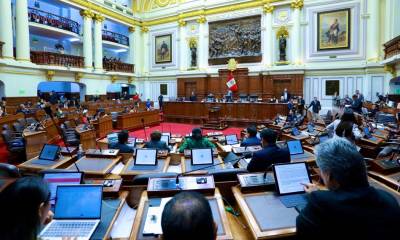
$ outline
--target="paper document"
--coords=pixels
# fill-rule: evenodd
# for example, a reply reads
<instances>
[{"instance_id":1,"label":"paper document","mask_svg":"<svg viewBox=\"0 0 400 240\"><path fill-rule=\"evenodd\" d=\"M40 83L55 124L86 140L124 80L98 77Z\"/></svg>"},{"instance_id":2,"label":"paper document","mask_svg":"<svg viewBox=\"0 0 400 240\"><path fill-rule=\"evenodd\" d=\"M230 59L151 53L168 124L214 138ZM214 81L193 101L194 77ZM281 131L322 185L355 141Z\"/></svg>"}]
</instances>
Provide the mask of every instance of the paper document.
<instances>
[{"instance_id":1,"label":"paper document","mask_svg":"<svg viewBox=\"0 0 400 240\"><path fill-rule=\"evenodd\" d=\"M162 198L161 201L160 206L153 207L149 207L148 210L146 218L145 225L143 230L143 234L148 235L150 234L155 235L161 235L162 233L161 221L162 213L166 204L171 198Z\"/></svg>"}]
</instances>

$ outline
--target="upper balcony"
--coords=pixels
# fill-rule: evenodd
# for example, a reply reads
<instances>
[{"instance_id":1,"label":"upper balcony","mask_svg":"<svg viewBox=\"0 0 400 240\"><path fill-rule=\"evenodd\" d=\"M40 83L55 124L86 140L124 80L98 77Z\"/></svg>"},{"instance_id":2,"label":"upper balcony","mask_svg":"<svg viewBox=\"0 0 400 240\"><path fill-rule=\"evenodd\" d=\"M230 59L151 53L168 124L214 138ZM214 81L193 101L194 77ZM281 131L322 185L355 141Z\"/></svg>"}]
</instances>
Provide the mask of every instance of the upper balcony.
<instances>
[{"instance_id":1,"label":"upper balcony","mask_svg":"<svg viewBox=\"0 0 400 240\"><path fill-rule=\"evenodd\" d=\"M68 67L83 68L84 64L84 57L79 56L69 55L60 53L41 51L31 51L31 61L36 64L40 65L59 66Z\"/></svg>"},{"instance_id":2,"label":"upper balcony","mask_svg":"<svg viewBox=\"0 0 400 240\"><path fill-rule=\"evenodd\" d=\"M102 39L105 41L111 42L119 44L126 46L129 46L129 39L127 36L117 33L106 30L102 30Z\"/></svg>"}]
</instances>

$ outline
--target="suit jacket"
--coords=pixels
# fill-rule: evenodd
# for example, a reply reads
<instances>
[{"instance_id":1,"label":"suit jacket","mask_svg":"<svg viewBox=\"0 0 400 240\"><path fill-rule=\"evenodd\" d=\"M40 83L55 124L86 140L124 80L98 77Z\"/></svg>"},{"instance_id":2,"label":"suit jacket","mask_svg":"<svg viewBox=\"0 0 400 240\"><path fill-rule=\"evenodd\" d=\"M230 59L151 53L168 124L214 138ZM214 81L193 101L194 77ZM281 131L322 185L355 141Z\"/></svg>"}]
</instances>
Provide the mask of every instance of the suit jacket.
<instances>
[{"instance_id":1,"label":"suit jacket","mask_svg":"<svg viewBox=\"0 0 400 240\"><path fill-rule=\"evenodd\" d=\"M255 172L266 171L272 164L279 163L285 163L290 162L290 154L287 148L280 148L275 144L264 147L262 150L253 153L253 156L250 162L247 167L248 172Z\"/></svg>"},{"instance_id":2,"label":"suit jacket","mask_svg":"<svg viewBox=\"0 0 400 240\"><path fill-rule=\"evenodd\" d=\"M321 108L320 100L319 102L318 100L316 101L313 100L309 106L308 108L312 108L312 111L315 113L319 113L319 112Z\"/></svg>"},{"instance_id":3,"label":"suit jacket","mask_svg":"<svg viewBox=\"0 0 400 240\"><path fill-rule=\"evenodd\" d=\"M393 196L387 192L370 187L362 187L364 188L355 189L351 191L340 190L334 191L316 191L308 195L308 204L300 213L296 221L298 239L361 239L365 240L374 239L397 239L393 236L398 236L398 221L400 214L400 209L399 204Z\"/></svg>"},{"instance_id":4,"label":"suit jacket","mask_svg":"<svg viewBox=\"0 0 400 240\"><path fill-rule=\"evenodd\" d=\"M111 146L110 147L110 148L115 149L119 149L120 151L120 153L132 153L134 152L134 148L131 147L125 144L117 143Z\"/></svg>"},{"instance_id":5,"label":"suit jacket","mask_svg":"<svg viewBox=\"0 0 400 240\"><path fill-rule=\"evenodd\" d=\"M284 97L284 102L288 102L291 97L291 95L288 91L287 93L287 97L285 99L285 92L282 92L282 95L280 95Z\"/></svg>"},{"instance_id":6,"label":"suit jacket","mask_svg":"<svg viewBox=\"0 0 400 240\"><path fill-rule=\"evenodd\" d=\"M241 145L242 147L253 146L261 145L261 140L255 136L256 137L251 137L247 138L243 141L242 141Z\"/></svg>"},{"instance_id":7,"label":"suit jacket","mask_svg":"<svg viewBox=\"0 0 400 240\"><path fill-rule=\"evenodd\" d=\"M354 112L361 113L362 113L362 102L359 98L355 100L354 100L351 107L352 108Z\"/></svg>"},{"instance_id":8,"label":"suit jacket","mask_svg":"<svg viewBox=\"0 0 400 240\"><path fill-rule=\"evenodd\" d=\"M150 141L146 143L145 142L144 148L158 149L163 150L169 150L169 148L167 144L166 143L166 142L159 140L161 141Z\"/></svg>"}]
</instances>

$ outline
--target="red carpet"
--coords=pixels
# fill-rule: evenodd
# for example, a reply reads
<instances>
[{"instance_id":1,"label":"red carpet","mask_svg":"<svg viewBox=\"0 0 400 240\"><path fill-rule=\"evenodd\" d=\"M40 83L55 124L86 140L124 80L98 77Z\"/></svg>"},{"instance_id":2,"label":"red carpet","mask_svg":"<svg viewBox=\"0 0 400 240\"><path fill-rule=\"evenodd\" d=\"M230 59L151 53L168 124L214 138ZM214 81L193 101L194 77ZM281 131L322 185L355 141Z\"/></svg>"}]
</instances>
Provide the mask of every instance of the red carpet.
<instances>
[{"instance_id":1,"label":"red carpet","mask_svg":"<svg viewBox=\"0 0 400 240\"><path fill-rule=\"evenodd\" d=\"M200 127L200 125L187 124L175 123L160 123L162 124L150 127L146 127L147 138L151 138L150 137L151 132L158 130L162 132L170 132L173 134L179 134L183 136L187 134L191 133L192 129L196 127ZM6 163L8 156L8 152L5 144L0 144L0 162ZM240 132L243 128L235 128L231 127L233 128L228 128L222 131L225 135L232 134L236 134L240 139ZM141 129L130 132L130 135L139 138L145 139L145 132ZM215 132L216 130L203 129L203 134L207 134L209 132ZM62 145L61 141L57 144Z\"/></svg>"}]
</instances>

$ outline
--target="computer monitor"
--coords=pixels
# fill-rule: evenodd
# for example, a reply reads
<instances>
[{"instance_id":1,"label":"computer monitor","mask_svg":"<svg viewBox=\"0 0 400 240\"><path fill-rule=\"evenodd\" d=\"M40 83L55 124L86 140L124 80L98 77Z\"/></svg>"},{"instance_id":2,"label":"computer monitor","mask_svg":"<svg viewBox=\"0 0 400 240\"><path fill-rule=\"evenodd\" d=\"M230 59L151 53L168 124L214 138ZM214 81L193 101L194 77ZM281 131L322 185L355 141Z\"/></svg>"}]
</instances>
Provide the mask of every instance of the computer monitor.
<instances>
[{"instance_id":1,"label":"computer monitor","mask_svg":"<svg viewBox=\"0 0 400 240\"><path fill-rule=\"evenodd\" d=\"M134 163L136 165L146 165L153 166L157 165L157 150L155 149L136 149L136 155Z\"/></svg>"},{"instance_id":2,"label":"computer monitor","mask_svg":"<svg viewBox=\"0 0 400 240\"><path fill-rule=\"evenodd\" d=\"M291 163L277 164L273 165L273 168L276 186L279 195L284 195L298 193L303 193L305 192L303 184L311 183L311 180L307 166L305 162L301 162L297 163Z\"/></svg>"},{"instance_id":3,"label":"computer monitor","mask_svg":"<svg viewBox=\"0 0 400 240\"><path fill-rule=\"evenodd\" d=\"M45 144L42 149L39 156L39 159L42 160L54 161L58 159L59 151L60 151L60 147L57 145Z\"/></svg>"},{"instance_id":4,"label":"computer monitor","mask_svg":"<svg viewBox=\"0 0 400 240\"><path fill-rule=\"evenodd\" d=\"M206 165L213 164L213 159L212 150L211 148L208 148L204 149L192 149L191 152L191 161L192 165Z\"/></svg>"},{"instance_id":5,"label":"computer monitor","mask_svg":"<svg viewBox=\"0 0 400 240\"><path fill-rule=\"evenodd\" d=\"M234 145L239 143L238 138L237 140L237 136L236 134L232 134L230 135L226 135L226 144L229 145Z\"/></svg>"},{"instance_id":6,"label":"computer monitor","mask_svg":"<svg viewBox=\"0 0 400 240\"><path fill-rule=\"evenodd\" d=\"M43 179L48 185L50 192L50 201L51 205L54 205L57 191L57 187L61 185L78 185L82 183L83 176L83 172L48 172L43 174Z\"/></svg>"},{"instance_id":7,"label":"computer monitor","mask_svg":"<svg viewBox=\"0 0 400 240\"><path fill-rule=\"evenodd\" d=\"M290 153L290 155L294 155L303 154L304 152L302 145L300 140L290 140L292 141L287 141L287 145Z\"/></svg>"},{"instance_id":8,"label":"computer monitor","mask_svg":"<svg viewBox=\"0 0 400 240\"><path fill-rule=\"evenodd\" d=\"M168 146L169 142L170 137L167 135L162 135L160 140L163 141L164 141Z\"/></svg>"},{"instance_id":9,"label":"computer monitor","mask_svg":"<svg viewBox=\"0 0 400 240\"><path fill-rule=\"evenodd\" d=\"M292 130L292 135L297 136L301 134L298 128L297 127L293 127Z\"/></svg>"},{"instance_id":10,"label":"computer monitor","mask_svg":"<svg viewBox=\"0 0 400 240\"><path fill-rule=\"evenodd\" d=\"M54 219L101 219L102 192L102 185L62 185L57 187L57 197L55 207L55 212Z\"/></svg>"}]
</instances>

